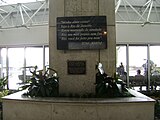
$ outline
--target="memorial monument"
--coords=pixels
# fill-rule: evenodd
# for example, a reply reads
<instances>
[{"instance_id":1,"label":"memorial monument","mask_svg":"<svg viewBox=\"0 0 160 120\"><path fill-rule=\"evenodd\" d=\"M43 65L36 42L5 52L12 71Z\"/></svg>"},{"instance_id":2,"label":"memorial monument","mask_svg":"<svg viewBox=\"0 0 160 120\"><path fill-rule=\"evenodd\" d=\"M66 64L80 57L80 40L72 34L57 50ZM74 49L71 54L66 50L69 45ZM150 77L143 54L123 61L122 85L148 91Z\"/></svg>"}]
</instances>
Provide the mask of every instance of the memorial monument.
<instances>
[{"instance_id":1,"label":"memorial monument","mask_svg":"<svg viewBox=\"0 0 160 120\"><path fill-rule=\"evenodd\" d=\"M65 95L74 94L84 95L87 94L95 94L95 86L97 69L96 68L100 61L103 65L104 71L110 76L114 76L116 65L116 55L115 20L115 14L114 10L115 6L114 0L50 0L49 11L49 60L50 58L49 64L50 68L54 68L58 72L59 80L59 94L67 94ZM3 119L6 120L87 120L154 120L154 100L142 94L130 89L129 92L136 97L110 98L87 98L53 97L37 97L24 97L21 95L25 92L20 92L7 96L3 98Z\"/></svg>"},{"instance_id":2,"label":"memorial monument","mask_svg":"<svg viewBox=\"0 0 160 120\"><path fill-rule=\"evenodd\" d=\"M56 69L60 78L59 85L59 90L60 94L86 94L95 93L95 85L94 85L96 77L97 70L95 69L97 64L100 62L102 63L104 68L108 75L113 76L115 72L116 59L116 55L115 20L115 14L114 9L115 5L114 0L55 0L50 0L49 27L49 37L50 63L49 61L50 67Z\"/></svg>"}]
</instances>

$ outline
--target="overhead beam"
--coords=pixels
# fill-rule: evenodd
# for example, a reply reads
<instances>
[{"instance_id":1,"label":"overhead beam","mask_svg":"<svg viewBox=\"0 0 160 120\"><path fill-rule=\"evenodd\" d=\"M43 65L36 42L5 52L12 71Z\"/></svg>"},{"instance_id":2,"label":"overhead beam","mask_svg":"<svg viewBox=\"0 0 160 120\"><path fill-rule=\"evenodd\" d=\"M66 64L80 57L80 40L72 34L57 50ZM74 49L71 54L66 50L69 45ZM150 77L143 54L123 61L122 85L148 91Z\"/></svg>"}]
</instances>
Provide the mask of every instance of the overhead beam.
<instances>
[{"instance_id":1,"label":"overhead beam","mask_svg":"<svg viewBox=\"0 0 160 120\"><path fill-rule=\"evenodd\" d=\"M40 1L28 3L22 3L10 5L0 6L0 25L1 29L11 28L24 27L24 26L28 28L28 27L32 26L48 24L49 12L48 3L49 5L48 0L43 0L45 1ZM143 3L143 5L141 1L141 5L135 4L131 4L131 1L129 0L116 0L115 5L116 23L133 24L141 24L142 26L146 24L153 24L160 25L160 5L158 5L156 0L149 0ZM136 18L133 18L133 14L134 16ZM157 16L155 17L153 19L153 16ZM32 7L35 6L36 4L36 7Z\"/></svg>"}]
</instances>

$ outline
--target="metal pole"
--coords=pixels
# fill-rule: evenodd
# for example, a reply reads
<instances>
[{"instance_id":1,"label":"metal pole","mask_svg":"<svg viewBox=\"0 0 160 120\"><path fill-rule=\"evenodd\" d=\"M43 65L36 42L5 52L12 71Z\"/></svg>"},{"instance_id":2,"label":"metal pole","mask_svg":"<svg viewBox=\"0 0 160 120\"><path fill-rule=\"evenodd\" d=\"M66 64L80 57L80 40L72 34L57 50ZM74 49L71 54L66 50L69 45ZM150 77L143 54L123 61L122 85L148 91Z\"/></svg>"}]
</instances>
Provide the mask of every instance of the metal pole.
<instances>
[{"instance_id":1,"label":"metal pole","mask_svg":"<svg viewBox=\"0 0 160 120\"><path fill-rule=\"evenodd\" d=\"M127 1L126 2L133 10L134 12L135 10L136 14L144 20L146 19L144 18L143 17L132 5Z\"/></svg>"},{"instance_id":2,"label":"metal pole","mask_svg":"<svg viewBox=\"0 0 160 120\"><path fill-rule=\"evenodd\" d=\"M127 77L127 87L129 87L129 44L127 44L126 49L126 65Z\"/></svg>"},{"instance_id":3,"label":"metal pole","mask_svg":"<svg viewBox=\"0 0 160 120\"><path fill-rule=\"evenodd\" d=\"M149 21L150 16L152 9L153 4L153 0L152 0L150 6L149 12L147 17L147 21Z\"/></svg>"},{"instance_id":4,"label":"metal pole","mask_svg":"<svg viewBox=\"0 0 160 120\"><path fill-rule=\"evenodd\" d=\"M23 82L27 81L26 80L26 47L24 45L24 74L23 78L24 76Z\"/></svg>"},{"instance_id":5,"label":"metal pole","mask_svg":"<svg viewBox=\"0 0 160 120\"><path fill-rule=\"evenodd\" d=\"M115 10L115 12L116 14L120 6L122 0L119 0L117 3Z\"/></svg>"},{"instance_id":6,"label":"metal pole","mask_svg":"<svg viewBox=\"0 0 160 120\"><path fill-rule=\"evenodd\" d=\"M6 71L7 83L7 89L9 89L9 64L8 51L8 47L6 47Z\"/></svg>"},{"instance_id":7,"label":"metal pole","mask_svg":"<svg viewBox=\"0 0 160 120\"><path fill-rule=\"evenodd\" d=\"M38 12L46 3L45 1L36 11L25 24L27 24Z\"/></svg>"},{"instance_id":8,"label":"metal pole","mask_svg":"<svg viewBox=\"0 0 160 120\"><path fill-rule=\"evenodd\" d=\"M151 72L150 65L150 44L148 44L147 49L147 57L148 63L147 64L148 68L147 77L147 91L151 90L150 89L150 70Z\"/></svg>"},{"instance_id":9,"label":"metal pole","mask_svg":"<svg viewBox=\"0 0 160 120\"><path fill-rule=\"evenodd\" d=\"M147 5L147 7L145 8L145 10L143 11L142 16L145 14L151 3L151 1L148 1L145 5L143 5L143 7ZM141 18L139 18L139 21ZM147 4L148 4L148 5Z\"/></svg>"},{"instance_id":10,"label":"metal pole","mask_svg":"<svg viewBox=\"0 0 160 120\"><path fill-rule=\"evenodd\" d=\"M45 45L43 45L43 69L45 72L46 67L45 69Z\"/></svg>"},{"instance_id":11,"label":"metal pole","mask_svg":"<svg viewBox=\"0 0 160 120\"><path fill-rule=\"evenodd\" d=\"M22 10L22 7L20 3L19 5L19 9L22 21L22 24L24 24L24 18Z\"/></svg>"},{"instance_id":12,"label":"metal pole","mask_svg":"<svg viewBox=\"0 0 160 120\"><path fill-rule=\"evenodd\" d=\"M12 13L15 8L13 8L4 18L0 21L0 25L3 21L5 21L8 16Z\"/></svg>"}]
</instances>

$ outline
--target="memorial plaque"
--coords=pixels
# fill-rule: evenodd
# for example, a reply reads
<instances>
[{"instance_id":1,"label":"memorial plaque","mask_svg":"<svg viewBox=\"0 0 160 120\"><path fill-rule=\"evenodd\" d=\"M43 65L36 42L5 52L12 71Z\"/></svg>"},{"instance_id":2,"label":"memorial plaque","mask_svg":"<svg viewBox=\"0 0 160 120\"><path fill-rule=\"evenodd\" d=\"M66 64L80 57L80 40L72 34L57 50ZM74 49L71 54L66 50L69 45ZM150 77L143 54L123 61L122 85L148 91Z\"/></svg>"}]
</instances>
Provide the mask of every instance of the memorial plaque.
<instances>
[{"instance_id":1,"label":"memorial plaque","mask_svg":"<svg viewBox=\"0 0 160 120\"><path fill-rule=\"evenodd\" d=\"M86 74L86 61L67 61L67 64L68 74L75 75L80 75L78 74L82 75L80 74Z\"/></svg>"},{"instance_id":2,"label":"memorial plaque","mask_svg":"<svg viewBox=\"0 0 160 120\"><path fill-rule=\"evenodd\" d=\"M106 20L106 16L81 16L77 17L58 17L57 20L57 49L60 50L64 50L81 49L106 49L107 47L107 37Z\"/></svg>"}]
</instances>

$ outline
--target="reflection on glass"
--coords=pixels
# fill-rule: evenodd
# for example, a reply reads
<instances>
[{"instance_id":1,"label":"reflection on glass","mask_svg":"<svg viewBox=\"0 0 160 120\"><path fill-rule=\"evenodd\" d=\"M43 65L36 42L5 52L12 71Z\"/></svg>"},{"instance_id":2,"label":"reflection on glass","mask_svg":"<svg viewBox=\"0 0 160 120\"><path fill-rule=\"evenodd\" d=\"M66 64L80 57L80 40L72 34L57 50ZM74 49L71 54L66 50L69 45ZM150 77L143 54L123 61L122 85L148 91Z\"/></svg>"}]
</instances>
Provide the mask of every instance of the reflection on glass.
<instances>
[{"instance_id":1,"label":"reflection on glass","mask_svg":"<svg viewBox=\"0 0 160 120\"><path fill-rule=\"evenodd\" d=\"M135 76L137 74L137 70L141 70L141 74L145 75L144 74L145 68L143 66L145 65L147 58L147 46L129 46L129 76Z\"/></svg>"}]
</instances>

